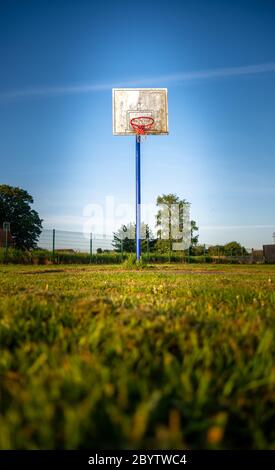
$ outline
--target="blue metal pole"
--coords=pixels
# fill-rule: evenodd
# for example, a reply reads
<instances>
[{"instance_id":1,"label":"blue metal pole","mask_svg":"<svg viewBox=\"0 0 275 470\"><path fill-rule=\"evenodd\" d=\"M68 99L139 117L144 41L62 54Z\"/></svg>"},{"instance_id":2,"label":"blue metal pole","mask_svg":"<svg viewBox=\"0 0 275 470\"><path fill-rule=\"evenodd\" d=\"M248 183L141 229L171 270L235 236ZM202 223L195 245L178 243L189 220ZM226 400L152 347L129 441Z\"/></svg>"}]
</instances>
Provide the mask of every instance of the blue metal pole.
<instances>
[{"instance_id":1,"label":"blue metal pole","mask_svg":"<svg viewBox=\"0 0 275 470\"><path fill-rule=\"evenodd\" d=\"M136 256L137 260L140 260L141 250L141 238L140 234L141 226L141 206L140 208L141 200L140 179L140 136L136 134Z\"/></svg>"}]
</instances>

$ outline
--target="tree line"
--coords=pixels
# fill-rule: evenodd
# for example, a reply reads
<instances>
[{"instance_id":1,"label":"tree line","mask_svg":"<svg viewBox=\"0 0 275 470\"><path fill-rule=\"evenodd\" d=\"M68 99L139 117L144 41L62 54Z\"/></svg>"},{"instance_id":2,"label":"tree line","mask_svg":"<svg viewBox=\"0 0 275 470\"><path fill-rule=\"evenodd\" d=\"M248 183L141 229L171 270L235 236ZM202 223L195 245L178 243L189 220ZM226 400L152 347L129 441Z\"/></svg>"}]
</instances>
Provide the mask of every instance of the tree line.
<instances>
[{"instance_id":1,"label":"tree line","mask_svg":"<svg viewBox=\"0 0 275 470\"><path fill-rule=\"evenodd\" d=\"M33 203L33 197L25 190L18 187L14 187L7 185L0 185L0 230L2 229L4 222L9 222L11 227L11 234L13 246L20 249L29 250L37 248L37 244L41 233L43 220L39 216L39 215L31 206ZM151 229L148 224L142 223L141 227L142 241L141 243L143 252L149 252L168 253L172 251L174 242L180 241L172 235L176 232L181 232L184 228L185 216L188 211L190 204L186 199L182 199L174 193L158 195L156 202L157 209L156 218L156 237ZM113 235L113 246L115 251L121 252L135 253L135 235L136 227L134 223L130 222L120 227ZM234 241L223 245L216 245L208 247L207 252L210 256L237 256L246 255L247 251L238 242ZM188 253L192 255L201 255L205 254L205 246L199 244L198 226L195 220L190 220L190 236L189 245L187 249ZM165 214L167 220L164 228L162 223ZM176 207L176 212L172 209Z\"/></svg>"}]
</instances>

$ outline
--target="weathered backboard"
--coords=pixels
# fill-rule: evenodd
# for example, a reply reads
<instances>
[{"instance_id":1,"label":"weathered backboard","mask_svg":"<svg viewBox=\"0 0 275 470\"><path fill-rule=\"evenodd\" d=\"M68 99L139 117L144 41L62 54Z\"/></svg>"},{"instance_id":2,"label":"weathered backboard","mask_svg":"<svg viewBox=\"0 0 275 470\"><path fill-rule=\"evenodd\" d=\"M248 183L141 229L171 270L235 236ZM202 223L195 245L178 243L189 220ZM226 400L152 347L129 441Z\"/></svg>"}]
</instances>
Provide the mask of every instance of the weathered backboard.
<instances>
[{"instance_id":1,"label":"weathered backboard","mask_svg":"<svg viewBox=\"0 0 275 470\"><path fill-rule=\"evenodd\" d=\"M154 126L146 133L153 135L166 135L169 133L168 128L168 103L167 88L116 88L112 90L113 92L113 135L135 135L135 132L130 124L130 119L142 116L148 116L154 118Z\"/></svg>"}]
</instances>

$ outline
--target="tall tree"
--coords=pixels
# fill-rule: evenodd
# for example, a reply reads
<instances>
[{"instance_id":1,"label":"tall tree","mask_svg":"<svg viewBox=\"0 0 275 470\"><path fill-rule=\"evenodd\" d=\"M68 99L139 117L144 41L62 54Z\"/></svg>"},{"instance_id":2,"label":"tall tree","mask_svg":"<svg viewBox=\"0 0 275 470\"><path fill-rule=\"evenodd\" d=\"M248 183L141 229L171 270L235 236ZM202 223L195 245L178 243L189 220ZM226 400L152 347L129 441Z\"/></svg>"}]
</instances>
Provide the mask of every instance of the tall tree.
<instances>
[{"instance_id":1,"label":"tall tree","mask_svg":"<svg viewBox=\"0 0 275 470\"><path fill-rule=\"evenodd\" d=\"M191 220L191 246L196 246L198 243L198 239L199 237L198 233L196 236L195 234L199 229L195 221L193 220Z\"/></svg>"},{"instance_id":2,"label":"tall tree","mask_svg":"<svg viewBox=\"0 0 275 470\"><path fill-rule=\"evenodd\" d=\"M195 249L198 244L198 240L199 236L198 233L196 236L195 234L199 229L195 221L193 220L192 219L190 223L191 229L191 237L190 241L189 254L195 254L196 250Z\"/></svg>"},{"instance_id":3,"label":"tall tree","mask_svg":"<svg viewBox=\"0 0 275 470\"><path fill-rule=\"evenodd\" d=\"M136 226L134 223L130 223L122 226L113 234L113 245L116 251L121 251L122 248L124 252L135 253L136 249L136 243L135 238L136 230ZM154 241L153 236L148 224L142 223L141 226L141 231L142 243L141 241L142 248L142 252L147 252L147 245L149 242L149 250L153 250Z\"/></svg>"},{"instance_id":4,"label":"tall tree","mask_svg":"<svg viewBox=\"0 0 275 470\"><path fill-rule=\"evenodd\" d=\"M125 252L134 253L135 251L135 224L131 223L130 223L126 225L122 225L113 235L113 240L112 244L115 249L115 250L119 252L123 250Z\"/></svg>"},{"instance_id":5,"label":"tall tree","mask_svg":"<svg viewBox=\"0 0 275 470\"><path fill-rule=\"evenodd\" d=\"M38 213L30 207L33 202L33 198L28 192L18 187L14 187L7 185L0 185L0 226L2 227L5 221L10 222L11 233L15 247L22 249L29 249L37 247L37 241L42 229L42 219L40 219Z\"/></svg>"},{"instance_id":6,"label":"tall tree","mask_svg":"<svg viewBox=\"0 0 275 470\"><path fill-rule=\"evenodd\" d=\"M159 209L156 216L157 236L158 234L157 250L163 252L172 252L173 243L183 241L184 236L180 237L184 230L185 232L186 216L190 208L190 204L186 199L181 199L175 194L169 193L171 194L164 194L157 197L157 205Z\"/></svg>"}]
</instances>

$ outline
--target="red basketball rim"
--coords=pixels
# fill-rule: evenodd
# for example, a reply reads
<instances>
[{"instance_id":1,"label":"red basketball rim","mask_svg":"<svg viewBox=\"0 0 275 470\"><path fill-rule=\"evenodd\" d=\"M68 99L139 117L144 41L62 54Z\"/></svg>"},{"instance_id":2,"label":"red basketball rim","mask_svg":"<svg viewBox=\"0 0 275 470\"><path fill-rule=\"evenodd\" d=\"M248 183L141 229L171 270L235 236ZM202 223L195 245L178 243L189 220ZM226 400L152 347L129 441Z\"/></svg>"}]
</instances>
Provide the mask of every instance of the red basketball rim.
<instances>
[{"instance_id":1,"label":"red basketball rim","mask_svg":"<svg viewBox=\"0 0 275 470\"><path fill-rule=\"evenodd\" d=\"M154 123L154 119L152 117L148 116L139 116L141 117L136 117L131 119L130 122L131 127L135 130L137 134L143 135L144 134L151 129Z\"/></svg>"}]
</instances>

